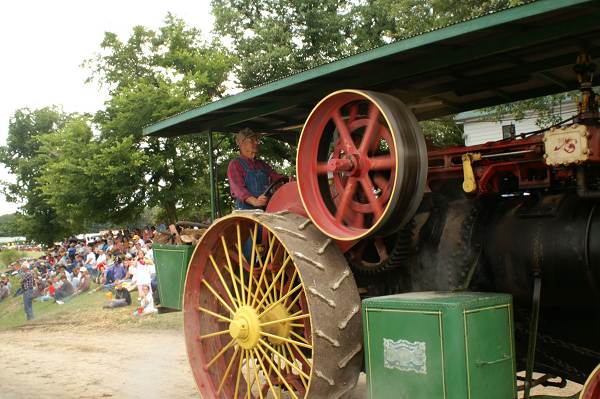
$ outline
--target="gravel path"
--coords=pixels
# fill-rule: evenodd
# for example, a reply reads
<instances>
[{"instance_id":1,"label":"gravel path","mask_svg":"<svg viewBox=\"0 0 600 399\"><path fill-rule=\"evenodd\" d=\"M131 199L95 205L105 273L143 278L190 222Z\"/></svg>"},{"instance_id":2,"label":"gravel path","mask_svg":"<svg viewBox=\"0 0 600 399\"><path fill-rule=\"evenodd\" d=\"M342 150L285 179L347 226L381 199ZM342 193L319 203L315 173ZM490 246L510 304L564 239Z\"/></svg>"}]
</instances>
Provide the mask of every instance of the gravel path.
<instances>
[{"instance_id":1,"label":"gravel path","mask_svg":"<svg viewBox=\"0 0 600 399\"><path fill-rule=\"evenodd\" d=\"M177 331L129 331L107 332L100 330L74 330L70 328L46 328L37 326L33 328L0 333L0 399L44 399L50 397L69 399L83 398L87 399L104 398L132 399L199 398L186 356L183 334ZM366 386L363 374L357 387L348 399L366 399ZM561 391L561 395L577 392L577 385L571 384L569 391ZM548 393L552 391L537 390L535 394Z\"/></svg>"}]
</instances>

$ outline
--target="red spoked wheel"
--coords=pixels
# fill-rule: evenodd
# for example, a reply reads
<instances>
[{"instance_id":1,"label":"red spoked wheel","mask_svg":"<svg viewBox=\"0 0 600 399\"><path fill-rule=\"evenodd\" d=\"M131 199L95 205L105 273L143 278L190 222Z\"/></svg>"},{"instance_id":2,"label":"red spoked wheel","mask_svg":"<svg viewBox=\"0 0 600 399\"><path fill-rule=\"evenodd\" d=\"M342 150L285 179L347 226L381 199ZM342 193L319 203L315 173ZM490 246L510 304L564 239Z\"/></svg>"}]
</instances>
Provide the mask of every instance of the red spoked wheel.
<instances>
[{"instance_id":1,"label":"red spoked wheel","mask_svg":"<svg viewBox=\"0 0 600 399\"><path fill-rule=\"evenodd\" d=\"M415 117L400 100L385 94L366 91L342 90L325 97L313 110L305 123L298 146L297 159L298 185L303 204L310 218L323 233L337 240L346 241L356 240L374 234L389 234L398 230L410 220L421 201L426 183L427 155L425 142Z\"/></svg>"},{"instance_id":2,"label":"red spoked wheel","mask_svg":"<svg viewBox=\"0 0 600 399\"><path fill-rule=\"evenodd\" d=\"M243 213L234 214L219 220L208 229L198 244L190 262L184 290L184 324L188 356L197 385L203 398L342 398L353 388L360 372L362 344L360 317L360 298L352 275L339 249L303 217L289 213Z\"/></svg>"},{"instance_id":3,"label":"red spoked wheel","mask_svg":"<svg viewBox=\"0 0 600 399\"><path fill-rule=\"evenodd\" d=\"M598 365L592 372L585 383L580 396L581 399L600 399L600 365Z\"/></svg>"}]
</instances>

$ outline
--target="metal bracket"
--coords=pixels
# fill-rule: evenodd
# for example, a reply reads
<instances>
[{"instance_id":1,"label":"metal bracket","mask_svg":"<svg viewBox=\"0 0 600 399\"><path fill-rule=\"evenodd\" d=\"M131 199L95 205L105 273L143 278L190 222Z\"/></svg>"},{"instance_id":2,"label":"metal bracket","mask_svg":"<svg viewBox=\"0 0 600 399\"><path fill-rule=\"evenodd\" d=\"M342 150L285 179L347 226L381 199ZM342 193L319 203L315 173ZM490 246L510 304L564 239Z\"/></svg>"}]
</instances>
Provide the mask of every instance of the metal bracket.
<instances>
[{"instance_id":1,"label":"metal bracket","mask_svg":"<svg viewBox=\"0 0 600 399\"><path fill-rule=\"evenodd\" d=\"M530 399L530 391L532 387L532 380L537 340L537 336L539 321L539 315L541 291L541 273L538 271L534 271L534 285L531 317L529 331L529 339L527 360L525 381L524 384L524 399Z\"/></svg>"},{"instance_id":2,"label":"metal bracket","mask_svg":"<svg viewBox=\"0 0 600 399\"><path fill-rule=\"evenodd\" d=\"M472 162L481 160L482 158L481 153L466 153L462 155L463 171L464 177L463 186L463 190L467 193L472 193L477 191L477 185L474 174L472 166Z\"/></svg>"}]
</instances>

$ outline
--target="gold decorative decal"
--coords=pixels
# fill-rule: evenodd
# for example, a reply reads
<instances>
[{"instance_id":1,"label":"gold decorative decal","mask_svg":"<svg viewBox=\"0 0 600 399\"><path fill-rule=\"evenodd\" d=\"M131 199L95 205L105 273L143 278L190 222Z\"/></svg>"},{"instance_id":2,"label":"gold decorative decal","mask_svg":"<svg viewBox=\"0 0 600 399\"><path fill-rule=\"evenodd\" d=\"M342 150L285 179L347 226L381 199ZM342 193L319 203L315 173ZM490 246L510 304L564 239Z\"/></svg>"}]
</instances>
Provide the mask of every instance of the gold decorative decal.
<instances>
[{"instance_id":1,"label":"gold decorative decal","mask_svg":"<svg viewBox=\"0 0 600 399\"><path fill-rule=\"evenodd\" d=\"M589 145L589 134L585 125L579 125L575 124L570 126L559 128L553 128L544 133L545 154L544 157L547 165L552 166L575 164L579 164L588 160L590 154Z\"/></svg>"}]
</instances>

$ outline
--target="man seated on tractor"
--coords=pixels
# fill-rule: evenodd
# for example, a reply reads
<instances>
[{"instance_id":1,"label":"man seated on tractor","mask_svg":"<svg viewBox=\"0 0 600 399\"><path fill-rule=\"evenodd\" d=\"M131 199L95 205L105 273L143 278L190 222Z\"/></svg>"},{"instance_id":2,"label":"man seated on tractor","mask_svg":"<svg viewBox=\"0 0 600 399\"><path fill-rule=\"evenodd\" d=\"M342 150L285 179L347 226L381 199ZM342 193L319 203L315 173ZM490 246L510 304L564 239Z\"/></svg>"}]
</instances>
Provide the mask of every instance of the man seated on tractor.
<instances>
[{"instance_id":1,"label":"man seated on tractor","mask_svg":"<svg viewBox=\"0 0 600 399\"><path fill-rule=\"evenodd\" d=\"M236 136L236 141L240 150L240 156L234 159L229 163L227 172L230 185L231 193L235 200L235 209L265 209L269 199L265 194L265 191L270 184L286 177L274 171L271 166L263 161L256 159L259 146L260 134L254 132L248 128L243 128Z\"/></svg>"}]
</instances>

